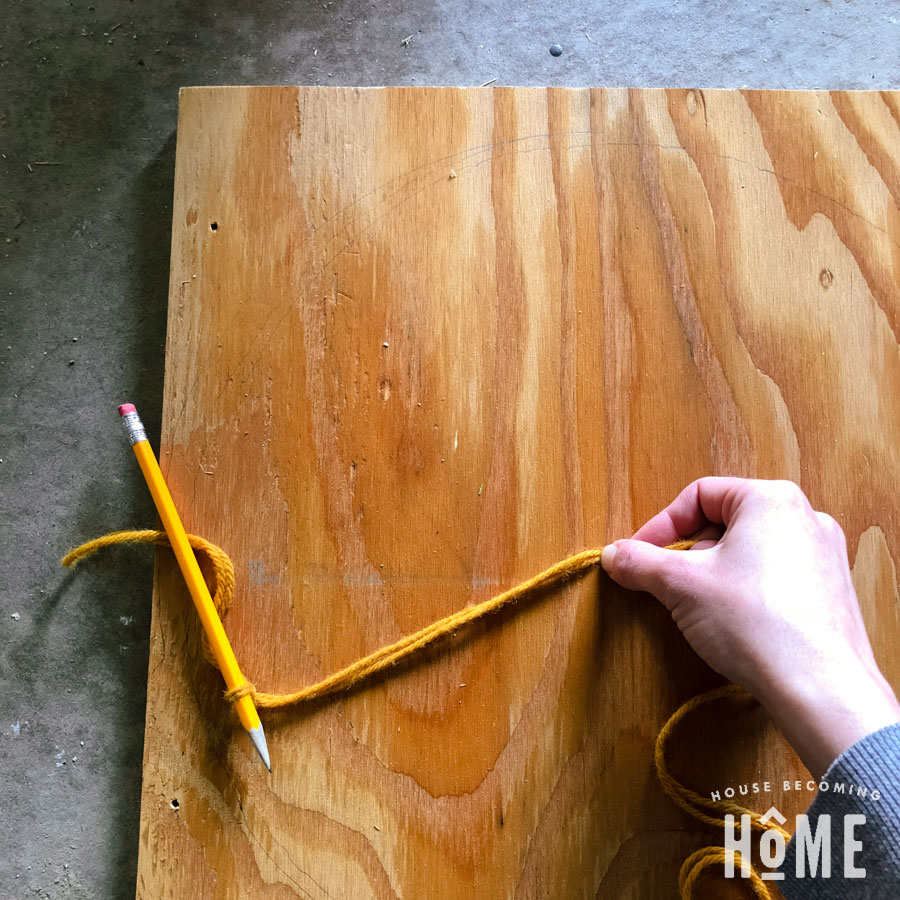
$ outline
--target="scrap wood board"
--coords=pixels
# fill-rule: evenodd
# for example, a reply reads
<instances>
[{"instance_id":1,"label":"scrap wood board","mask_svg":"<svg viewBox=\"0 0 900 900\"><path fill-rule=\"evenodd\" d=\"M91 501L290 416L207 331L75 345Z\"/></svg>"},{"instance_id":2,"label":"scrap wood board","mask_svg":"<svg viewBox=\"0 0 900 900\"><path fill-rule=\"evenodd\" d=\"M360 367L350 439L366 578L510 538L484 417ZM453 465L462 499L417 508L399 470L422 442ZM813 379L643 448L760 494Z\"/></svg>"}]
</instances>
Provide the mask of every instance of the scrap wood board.
<instances>
[{"instance_id":1,"label":"scrap wood board","mask_svg":"<svg viewBox=\"0 0 900 900\"><path fill-rule=\"evenodd\" d=\"M161 461L187 527L226 549L236 564L237 596L226 623L243 670L260 690L286 691L319 679L369 651L526 578L574 551L628 535L696 476L719 474L791 478L844 526L855 580L879 660L895 686L899 678L896 559L900 553L900 360L900 214L900 95L892 93L282 87L184 89L178 135ZM655 733L680 702L720 681L692 654L662 606L595 573L456 635L363 689L303 708L262 714L274 765L269 776L222 698L222 679L200 657L197 619L172 558L160 550L155 581L137 894L141 898L440 898L635 898L674 896L677 871L686 854L722 837L676 810L655 781L652 758ZM757 800L793 816L813 797L779 788L805 771L758 707L721 703L678 731L672 767L702 793L767 779L773 792ZM708 896L741 896L711 878Z\"/></svg>"}]
</instances>

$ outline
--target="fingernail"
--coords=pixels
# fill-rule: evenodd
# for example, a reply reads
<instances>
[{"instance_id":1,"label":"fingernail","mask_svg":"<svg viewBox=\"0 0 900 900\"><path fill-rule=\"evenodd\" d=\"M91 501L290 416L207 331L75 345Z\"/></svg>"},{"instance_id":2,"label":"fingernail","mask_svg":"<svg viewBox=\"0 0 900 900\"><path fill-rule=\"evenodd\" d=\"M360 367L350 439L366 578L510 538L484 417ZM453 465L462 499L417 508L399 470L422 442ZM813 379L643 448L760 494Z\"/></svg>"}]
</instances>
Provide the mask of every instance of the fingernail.
<instances>
[{"instance_id":1,"label":"fingernail","mask_svg":"<svg viewBox=\"0 0 900 900\"><path fill-rule=\"evenodd\" d=\"M601 566L609 575L611 572L611 567L613 563L617 549L615 544L609 544L603 548L601 556Z\"/></svg>"}]
</instances>

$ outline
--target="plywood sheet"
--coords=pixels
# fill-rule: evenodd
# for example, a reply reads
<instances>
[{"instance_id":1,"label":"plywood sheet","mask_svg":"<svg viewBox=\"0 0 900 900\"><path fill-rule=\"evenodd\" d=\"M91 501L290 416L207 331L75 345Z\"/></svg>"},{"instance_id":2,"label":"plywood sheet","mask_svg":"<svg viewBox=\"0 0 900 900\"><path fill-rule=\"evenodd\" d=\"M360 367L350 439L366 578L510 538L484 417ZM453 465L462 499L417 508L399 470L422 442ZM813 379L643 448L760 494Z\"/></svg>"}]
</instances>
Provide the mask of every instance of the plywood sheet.
<instances>
[{"instance_id":1,"label":"plywood sheet","mask_svg":"<svg viewBox=\"0 0 900 900\"><path fill-rule=\"evenodd\" d=\"M237 565L237 599L227 625L243 668L261 690L291 690L466 604L485 598L578 549L629 534L692 479L708 473L792 478L843 525L879 661L899 684L897 592L900 414L898 257L900 169L898 94L530 89L335 89L289 88L192 88L181 93L161 463L188 527L226 548ZM221 697L221 680L199 657L196 619L172 559L160 553L154 598L138 884L140 898L440 898L639 898L673 896L676 872L685 854L719 836L676 811L656 785L651 762L655 732L680 701L719 682L691 653L664 611L649 598L620 591L600 573L462 634L364 690L301 710L264 715L274 769L267 775ZM675 766L702 792L760 779L778 783L803 771L758 709L722 706L684 731ZM793 814L812 797L776 791L764 799Z\"/></svg>"}]
</instances>

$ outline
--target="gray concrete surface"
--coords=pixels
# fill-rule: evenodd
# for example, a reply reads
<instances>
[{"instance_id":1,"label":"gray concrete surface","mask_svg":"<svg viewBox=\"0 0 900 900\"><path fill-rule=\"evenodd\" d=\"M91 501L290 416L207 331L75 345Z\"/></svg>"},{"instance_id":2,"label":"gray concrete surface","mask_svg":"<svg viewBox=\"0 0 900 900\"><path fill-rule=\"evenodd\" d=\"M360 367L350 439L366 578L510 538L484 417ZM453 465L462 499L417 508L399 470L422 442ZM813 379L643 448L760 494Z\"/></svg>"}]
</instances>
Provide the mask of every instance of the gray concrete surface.
<instances>
[{"instance_id":1,"label":"gray concrete surface","mask_svg":"<svg viewBox=\"0 0 900 900\"><path fill-rule=\"evenodd\" d=\"M0 22L0 640L0 898L126 898L134 895L152 565L149 551L113 550L70 577L57 564L67 547L117 527L153 525L155 514L117 423L114 405L126 398L138 403L155 443L159 436L177 95L180 85L263 83L361 84L523 84L805 88L895 88L900 86L900 5L894 0L816 0L735 4L698 0L546 3L468 2L231 2L5 2ZM558 59L547 52L553 42L564 48Z\"/></svg>"}]
</instances>

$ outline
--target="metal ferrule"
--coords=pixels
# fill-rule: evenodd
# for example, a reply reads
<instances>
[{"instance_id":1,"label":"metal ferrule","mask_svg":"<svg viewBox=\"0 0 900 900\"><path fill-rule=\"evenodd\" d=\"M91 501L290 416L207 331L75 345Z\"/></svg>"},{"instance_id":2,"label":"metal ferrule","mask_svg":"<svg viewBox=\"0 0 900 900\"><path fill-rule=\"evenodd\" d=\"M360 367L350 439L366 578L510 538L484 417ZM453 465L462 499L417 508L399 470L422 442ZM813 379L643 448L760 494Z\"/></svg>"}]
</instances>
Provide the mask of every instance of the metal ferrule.
<instances>
[{"instance_id":1,"label":"metal ferrule","mask_svg":"<svg viewBox=\"0 0 900 900\"><path fill-rule=\"evenodd\" d=\"M144 427L139 416L136 412L129 412L122 417L122 421L126 430L129 441L132 446L139 442L148 440Z\"/></svg>"}]
</instances>

